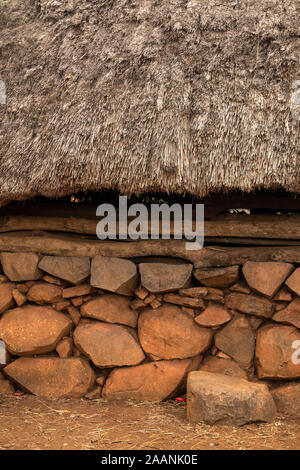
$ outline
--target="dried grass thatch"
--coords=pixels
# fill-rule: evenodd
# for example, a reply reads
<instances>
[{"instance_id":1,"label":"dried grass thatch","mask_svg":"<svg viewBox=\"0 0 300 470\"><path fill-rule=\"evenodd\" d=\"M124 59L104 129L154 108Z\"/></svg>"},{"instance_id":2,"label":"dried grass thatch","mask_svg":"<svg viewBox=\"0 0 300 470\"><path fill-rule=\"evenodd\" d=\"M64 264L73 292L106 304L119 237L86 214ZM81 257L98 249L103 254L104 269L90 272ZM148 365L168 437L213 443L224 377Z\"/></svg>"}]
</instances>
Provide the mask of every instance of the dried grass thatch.
<instances>
[{"instance_id":1,"label":"dried grass thatch","mask_svg":"<svg viewBox=\"0 0 300 470\"><path fill-rule=\"evenodd\" d=\"M186 192L204 196L213 191L237 189L247 191L263 188L281 188L300 194L299 132L300 94L299 52L300 46L299 4L293 0L224 0L70 0L66 1L44 0L0 0L0 77L7 86L7 105L0 105L0 197L2 202L41 195L60 196L83 190L117 189L127 193L141 193L147 191Z\"/></svg>"}]
</instances>

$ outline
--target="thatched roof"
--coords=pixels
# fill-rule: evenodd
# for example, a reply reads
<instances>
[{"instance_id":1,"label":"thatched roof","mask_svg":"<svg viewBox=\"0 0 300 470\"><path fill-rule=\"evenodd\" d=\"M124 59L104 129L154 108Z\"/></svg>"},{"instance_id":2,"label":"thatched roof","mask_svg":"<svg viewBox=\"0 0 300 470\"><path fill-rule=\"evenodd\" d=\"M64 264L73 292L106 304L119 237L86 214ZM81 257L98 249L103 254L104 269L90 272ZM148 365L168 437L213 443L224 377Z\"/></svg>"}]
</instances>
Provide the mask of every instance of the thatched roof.
<instances>
[{"instance_id":1,"label":"thatched roof","mask_svg":"<svg viewBox=\"0 0 300 470\"><path fill-rule=\"evenodd\" d=\"M7 105L0 105L0 201L29 198L37 195L60 196L83 190L117 189L129 193L141 193L146 191L189 192L203 197L213 191L237 189L249 191L261 188L281 188L300 194L299 131L300 97L299 50L300 41L299 6L295 0L227 0L222 2L214 0L22 0L0 0L0 79L5 82L7 90Z\"/></svg>"}]
</instances>

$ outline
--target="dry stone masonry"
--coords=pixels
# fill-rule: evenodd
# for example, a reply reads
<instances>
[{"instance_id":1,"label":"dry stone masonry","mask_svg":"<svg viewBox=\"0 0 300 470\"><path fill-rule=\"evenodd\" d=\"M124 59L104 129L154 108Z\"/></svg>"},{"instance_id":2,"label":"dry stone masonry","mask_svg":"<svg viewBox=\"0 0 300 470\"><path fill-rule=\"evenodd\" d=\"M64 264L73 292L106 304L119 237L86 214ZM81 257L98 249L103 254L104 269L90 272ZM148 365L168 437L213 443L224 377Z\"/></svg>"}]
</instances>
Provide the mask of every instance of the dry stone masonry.
<instances>
[{"instance_id":1,"label":"dry stone masonry","mask_svg":"<svg viewBox=\"0 0 300 470\"><path fill-rule=\"evenodd\" d=\"M7 350L7 364L0 365L0 393L13 393L17 388L44 397L73 397L102 398L108 400L128 399L154 401L165 400L185 391L188 376L188 413L191 421L203 419L210 423L231 421L237 424L257 420L271 420L274 415L275 405L280 412L299 416L300 365L295 358L295 342L300 340L300 269L298 262L252 261L220 267L194 267L192 263L178 259L163 258L121 259L114 257L44 256L33 253L16 253L2 252L0 256L2 271L0 278L0 339L5 342ZM243 410L248 410L246 422ZM215 406L210 406L213 395Z\"/></svg>"}]
</instances>

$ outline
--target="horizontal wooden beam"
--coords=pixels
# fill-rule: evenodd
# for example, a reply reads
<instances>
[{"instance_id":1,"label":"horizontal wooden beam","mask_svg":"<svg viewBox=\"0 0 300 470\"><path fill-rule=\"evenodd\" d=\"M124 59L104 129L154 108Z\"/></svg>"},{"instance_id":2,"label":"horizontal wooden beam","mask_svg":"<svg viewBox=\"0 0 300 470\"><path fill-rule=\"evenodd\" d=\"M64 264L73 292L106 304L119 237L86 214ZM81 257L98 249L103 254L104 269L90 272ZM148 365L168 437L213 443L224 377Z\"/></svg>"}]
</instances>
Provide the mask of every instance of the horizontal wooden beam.
<instances>
[{"instance_id":1,"label":"horizontal wooden beam","mask_svg":"<svg viewBox=\"0 0 300 470\"><path fill-rule=\"evenodd\" d=\"M205 238L212 237L227 237L269 239L290 240L300 240L300 215L265 215L225 214L210 220L205 220L204 227ZM20 216L0 216L0 232L34 230L66 232L92 235L96 236L96 226L100 219L94 219L70 217L26 216L18 215ZM174 225L171 220L170 235L174 235ZM150 223L148 220L148 233L150 233ZM193 225L193 230L196 230L196 225L194 220ZM160 225L159 234L163 233ZM133 219L132 216L129 221Z\"/></svg>"},{"instance_id":2,"label":"horizontal wooden beam","mask_svg":"<svg viewBox=\"0 0 300 470\"><path fill-rule=\"evenodd\" d=\"M92 257L98 254L105 256L112 256L122 258L133 258L153 256L180 258L193 263L195 267L208 267L227 266L235 264L242 265L248 260L257 261L281 261L293 263L300 263L300 247L288 246L256 247L227 247L213 246L205 247L197 251L186 250L185 240L143 240L126 242L112 241L89 240L79 236L60 234L52 234L45 232L11 232L0 234L0 251L23 252L34 252L43 254L65 256L87 256Z\"/></svg>"}]
</instances>

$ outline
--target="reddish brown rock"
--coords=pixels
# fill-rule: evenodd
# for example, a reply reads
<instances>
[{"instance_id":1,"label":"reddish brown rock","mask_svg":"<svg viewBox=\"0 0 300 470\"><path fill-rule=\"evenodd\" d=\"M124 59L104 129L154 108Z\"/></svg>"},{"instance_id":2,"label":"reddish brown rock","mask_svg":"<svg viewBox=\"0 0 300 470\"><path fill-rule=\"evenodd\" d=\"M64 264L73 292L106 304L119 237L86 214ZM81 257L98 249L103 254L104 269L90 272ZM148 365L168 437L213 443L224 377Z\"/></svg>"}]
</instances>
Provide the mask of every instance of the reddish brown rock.
<instances>
[{"instance_id":1,"label":"reddish brown rock","mask_svg":"<svg viewBox=\"0 0 300 470\"><path fill-rule=\"evenodd\" d=\"M144 360L145 356L137 340L136 334L134 330L128 327L100 322L81 322L75 330L73 338L75 344L97 367L110 368L119 366L132 365L138 364Z\"/></svg>"},{"instance_id":2,"label":"reddish brown rock","mask_svg":"<svg viewBox=\"0 0 300 470\"><path fill-rule=\"evenodd\" d=\"M146 307L147 304L142 300L138 298L136 299L134 299L130 304L130 308L133 310L140 310Z\"/></svg>"},{"instance_id":3,"label":"reddish brown rock","mask_svg":"<svg viewBox=\"0 0 300 470\"><path fill-rule=\"evenodd\" d=\"M50 275L45 275L42 277L43 281L53 284L58 285L60 285L58 286L62 285L62 281L61 280Z\"/></svg>"},{"instance_id":4,"label":"reddish brown rock","mask_svg":"<svg viewBox=\"0 0 300 470\"><path fill-rule=\"evenodd\" d=\"M44 256L39 263L39 268L51 275L58 278L65 280L71 283L76 285L82 283L90 274L90 261L88 257L78 256L79 257L73 256L68 257L62 256Z\"/></svg>"},{"instance_id":5,"label":"reddish brown rock","mask_svg":"<svg viewBox=\"0 0 300 470\"><path fill-rule=\"evenodd\" d=\"M211 305L209 306L195 318L195 322L201 326L210 327L216 327L226 323L231 320L231 316L229 312L224 308L216 304L217 305Z\"/></svg>"},{"instance_id":6,"label":"reddish brown rock","mask_svg":"<svg viewBox=\"0 0 300 470\"><path fill-rule=\"evenodd\" d=\"M84 297L77 297L75 298L71 298L71 303L76 307L78 307L82 305L84 301L83 298Z\"/></svg>"},{"instance_id":7,"label":"reddish brown rock","mask_svg":"<svg viewBox=\"0 0 300 470\"><path fill-rule=\"evenodd\" d=\"M0 397L1 395L2 394L12 394L15 392L15 388L12 383L8 380L4 379L5 380L0 380Z\"/></svg>"},{"instance_id":8,"label":"reddish brown rock","mask_svg":"<svg viewBox=\"0 0 300 470\"><path fill-rule=\"evenodd\" d=\"M273 300L276 301L285 301L289 302L293 300L293 296L289 289L286 287L282 287L274 297Z\"/></svg>"},{"instance_id":9,"label":"reddish brown rock","mask_svg":"<svg viewBox=\"0 0 300 470\"><path fill-rule=\"evenodd\" d=\"M276 321L277 322L289 324L294 326L299 329L300 329L300 299L298 296L294 301L290 303L287 307L279 311L273 315L272 320Z\"/></svg>"},{"instance_id":10,"label":"reddish brown rock","mask_svg":"<svg viewBox=\"0 0 300 470\"><path fill-rule=\"evenodd\" d=\"M130 308L131 300L127 297L115 294L104 294L88 302L81 306L81 314L83 317L87 317L111 323L118 323L134 327L136 327L138 315L137 312Z\"/></svg>"},{"instance_id":11,"label":"reddish brown rock","mask_svg":"<svg viewBox=\"0 0 300 470\"><path fill-rule=\"evenodd\" d=\"M3 283L7 283L9 282L8 278L4 275L0 274L0 284Z\"/></svg>"},{"instance_id":12,"label":"reddish brown rock","mask_svg":"<svg viewBox=\"0 0 300 470\"><path fill-rule=\"evenodd\" d=\"M228 355L243 368L248 368L251 366L253 358L255 345L255 339L253 331L246 317L240 316L242 317L234 317L232 321L225 326L222 330L217 332L215 336L215 343L216 347Z\"/></svg>"},{"instance_id":13,"label":"reddish brown rock","mask_svg":"<svg viewBox=\"0 0 300 470\"><path fill-rule=\"evenodd\" d=\"M207 372L216 373L242 378L247 380L247 375L245 371L236 363L232 360L214 356L208 356L200 366L198 370Z\"/></svg>"},{"instance_id":14,"label":"reddish brown rock","mask_svg":"<svg viewBox=\"0 0 300 470\"><path fill-rule=\"evenodd\" d=\"M254 295L248 295L240 293L232 293L226 296L226 306L230 309L237 310L243 313L256 316L270 318L275 310L275 307L268 299Z\"/></svg>"},{"instance_id":15,"label":"reddish brown rock","mask_svg":"<svg viewBox=\"0 0 300 470\"><path fill-rule=\"evenodd\" d=\"M155 310L147 308L140 314L138 322L139 340L145 352L155 359L182 359L199 355L210 346L212 338L212 333L209 329L200 327L196 324L191 316L175 306L166 304Z\"/></svg>"},{"instance_id":16,"label":"reddish brown rock","mask_svg":"<svg viewBox=\"0 0 300 470\"><path fill-rule=\"evenodd\" d=\"M67 310L74 324L77 326L81 318L81 316L78 310L73 306L69 306L68 305Z\"/></svg>"},{"instance_id":17,"label":"reddish brown rock","mask_svg":"<svg viewBox=\"0 0 300 470\"><path fill-rule=\"evenodd\" d=\"M62 300L52 305L55 310L60 311L67 310L70 305L70 302L67 300Z\"/></svg>"},{"instance_id":18,"label":"reddish brown rock","mask_svg":"<svg viewBox=\"0 0 300 470\"><path fill-rule=\"evenodd\" d=\"M147 296L149 293L147 289L146 289L142 286L138 286L135 290L134 292L137 297L142 300L144 300Z\"/></svg>"},{"instance_id":19,"label":"reddish brown rock","mask_svg":"<svg viewBox=\"0 0 300 470\"><path fill-rule=\"evenodd\" d=\"M278 412L291 417L296 418L300 418L300 382L290 383L278 387L272 390L271 391L276 407Z\"/></svg>"},{"instance_id":20,"label":"reddish brown rock","mask_svg":"<svg viewBox=\"0 0 300 470\"><path fill-rule=\"evenodd\" d=\"M154 299L150 304L150 306L154 309L156 309L160 307L161 306L161 302L157 299Z\"/></svg>"},{"instance_id":21,"label":"reddish brown rock","mask_svg":"<svg viewBox=\"0 0 300 470\"><path fill-rule=\"evenodd\" d=\"M166 294L163 296L163 300L168 303L179 305L187 307L197 308L201 308L201 309L205 307L204 301L200 298L186 297L184 297L180 295L169 293L171 294Z\"/></svg>"},{"instance_id":22,"label":"reddish brown rock","mask_svg":"<svg viewBox=\"0 0 300 470\"><path fill-rule=\"evenodd\" d=\"M265 384L252 383L240 378L219 374L201 371L193 371L188 375L187 386L187 416L189 421L193 423L204 422L207 424L227 424L239 426L248 423L259 421L271 422L275 418L276 412L276 408L270 392Z\"/></svg>"},{"instance_id":23,"label":"reddish brown rock","mask_svg":"<svg viewBox=\"0 0 300 470\"><path fill-rule=\"evenodd\" d=\"M63 314L56 311L51 307L40 307L27 304L27 305L6 312L2 317L0 321L0 337L5 343L8 349L12 354L17 355L40 354L49 352L55 350L56 345L61 338L70 332L72 325L71 320Z\"/></svg>"},{"instance_id":24,"label":"reddish brown rock","mask_svg":"<svg viewBox=\"0 0 300 470\"><path fill-rule=\"evenodd\" d=\"M66 358L71 356L72 354L73 349L72 344L72 340L70 337L66 337L59 341L59 342L56 347L56 350L60 358Z\"/></svg>"},{"instance_id":25,"label":"reddish brown rock","mask_svg":"<svg viewBox=\"0 0 300 470\"><path fill-rule=\"evenodd\" d=\"M0 284L0 314L1 314L14 305L14 300L13 295L12 293L15 287L16 286L12 283L2 283L4 284Z\"/></svg>"},{"instance_id":26,"label":"reddish brown rock","mask_svg":"<svg viewBox=\"0 0 300 470\"><path fill-rule=\"evenodd\" d=\"M239 278L239 266L229 266L231 267L218 268L194 269L193 273L195 278L203 285L209 287L221 288L226 288L237 282Z\"/></svg>"},{"instance_id":27,"label":"reddish brown rock","mask_svg":"<svg viewBox=\"0 0 300 470\"><path fill-rule=\"evenodd\" d=\"M297 351L297 347L299 350L300 338L300 332L295 328L291 326L277 325L270 324L261 327L258 331L256 342L256 357L257 373L259 378L282 379L291 379L300 377L300 366L295 359L298 360ZM295 349L295 341L299 342Z\"/></svg>"},{"instance_id":28,"label":"reddish brown rock","mask_svg":"<svg viewBox=\"0 0 300 470\"><path fill-rule=\"evenodd\" d=\"M286 285L295 293L299 296L300 296L300 268L297 268L293 273L286 281Z\"/></svg>"},{"instance_id":29,"label":"reddish brown rock","mask_svg":"<svg viewBox=\"0 0 300 470\"><path fill-rule=\"evenodd\" d=\"M5 372L13 381L33 394L47 398L78 398L85 395L93 386L95 378L95 374L87 361L81 358L68 358L64 359L49 356L38 358L27 358L23 357L16 360L11 363L5 368Z\"/></svg>"},{"instance_id":30,"label":"reddish brown rock","mask_svg":"<svg viewBox=\"0 0 300 470\"><path fill-rule=\"evenodd\" d=\"M184 297L190 297L201 298L205 297L208 293L208 289L204 287L190 287L192 288L180 289L178 294ZM223 291L218 291L221 292Z\"/></svg>"},{"instance_id":31,"label":"reddish brown rock","mask_svg":"<svg viewBox=\"0 0 300 470\"><path fill-rule=\"evenodd\" d=\"M62 292L62 296L63 298L67 298L78 297L90 294L91 293L95 293L97 289L93 288L90 284L81 284L81 285L73 287L63 289Z\"/></svg>"},{"instance_id":32,"label":"reddish brown rock","mask_svg":"<svg viewBox=\"0 0 300 470\"><path fill-rule=\"evenodd\" d=\"M16 285L18 286L16 286L19 292L20 292L25 295L28 292L29 288L28 286L27 288L27 285L23 283L19 284Z\"/></svg>"},{"instance_id":33,"label":"reddish brown rock","mask_svg":"<svg viewBox=\"0 0 300 470\"><path fill-rule=\"evenodd\" d=\"M139 267L142 285L150 292L154 293L175 291L184 288L189 287L191 282L192 268L192 264L177 264L157 263L153 263L141 263Z\"/></svg>"},{"instance_id":34,"label":"reddish brown rock","mask_svg":"<svg viewBox=\"0 0 300 470\"><path fill-rule=\"evenodd\" d=\"M274 296L289 275L293 269L293 265L288 263L280 262L259 262L247 261L243 267L243 274L249 286L254 290L270 298Z\"/></svg>"},{"instance_id":35,"label":"reddish brown rock","mask_svg":"<svg viewBox=\"0 0 300 470\"><path fill-rule=\"evenodd\" d=\"M21 281L36 280L42 278L42 272L38 269L39 257L36 253L22 253L24 252L14 253L2 252L0 256L3 270L7 277L12 281L23 282Z\"/></svg>"},{"instance_id":36,"label":"reddish brown rock","mask_svg":"<svg viewBox=\"0 0 300 470\"><path fill-rule=\"evenodd\" d=\"M117 294L128 295L132 295L137 286L138 276L136 265L131 261L124 259L109 257L105 257L98 255L92 259L91 270L91 285L99 288L113 292Z\"/></svg>"},{"instance_id":37,"label":"reddish brown rock","mask_svg":"<svg viewBox=\"0 0 300 470\"><path fill-rule=\"evenodd\" d=\"M261 324L263 321L263 319L258 317L253 316L249 316L248 319L249 323L254 330L258 330L257 329Z\"/></svg>"},{"instance_id":38,"label":"reddish brown rock","mask_svg":"<svg viewBox=\"0 0 300 470\"><path fill-rule=\"evenodd\" d=\"M199 357L191 359L163 361L146 363L141 365L113 370L109 376L104 386L102 393L103 398L109 400L125 400L130 399L138 401L161 401L171 397L180 390L188 372L195 369L199 364Z\"/></svg>"},{"instance_id":39,"label":"reddish brown rock","mask_svg":"<svg viewBox=\"0 0 300 470\"><path fill-rule=\"evenodd\" d=\"M240 282L238 282L229 288L229 290L233 292L237 292L246 294L250 294L251 292L250 288L244 283Z\"/></svg>"},{"instance_id":40,"label":"reddish brown rock","mask_svg":"<svg viewBox=\"0 0 300 470\"><path fill-rule=\"evenodd\" d=\"M101 395L102 387L98 386L91 391L87 393L84 397L87 399L92 400L96 400L100 399Z\"/></svg>"},{"instance_id":41,"label":"reddish brown rock","mask_svg":"<svg viewBox=\"0 0 300 470\"><path fill-rule=\"evenodd\" d=\"M58 302L61 298L62 292L62 288L56 285L51 284L43 282L39 282L30 288L27 294L28 300L36 303L40 305L47 303L53 303Z\"/></svg>"},{"instance_id":42,"label":"reddish brown rock","mask_svg":"<svg viewBox=\"0 0 300 470\"><path fill-rule=\"evenodd\" d=\"M13 289L12 294L13 298L18 306L22 306L26 301L27 299L25 295L21 293L18 289Z\"/></svg>"}]
</instances>

